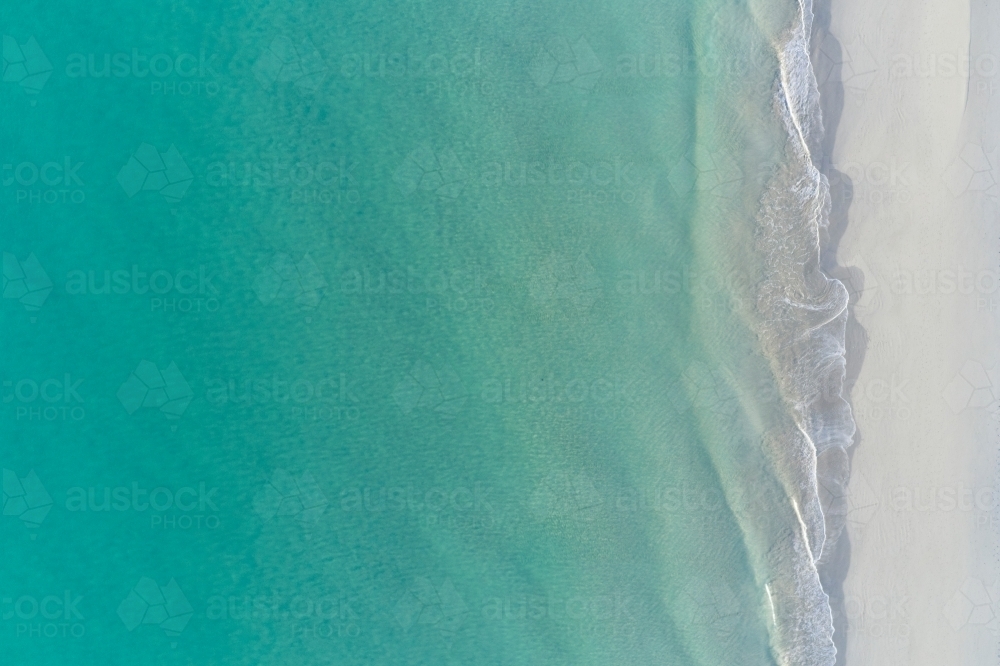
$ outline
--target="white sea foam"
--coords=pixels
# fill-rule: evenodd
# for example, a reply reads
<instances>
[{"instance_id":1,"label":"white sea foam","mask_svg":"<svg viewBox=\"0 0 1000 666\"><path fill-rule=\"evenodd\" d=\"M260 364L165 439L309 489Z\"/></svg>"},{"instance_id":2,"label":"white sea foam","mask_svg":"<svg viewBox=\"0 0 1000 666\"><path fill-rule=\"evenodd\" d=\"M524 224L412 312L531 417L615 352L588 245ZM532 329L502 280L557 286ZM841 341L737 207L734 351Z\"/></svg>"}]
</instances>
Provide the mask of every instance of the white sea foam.
<instances>
[{"instance_id":1,"label":"white sea foam","mask_svg":"<svg viewBox=\"0 0 1000 666\"><path fill-rule=\"evenodd\" d=\"M777 611L772 640L780 663L798 666L827 666L836 663L831 606L820 582L817 565L829 553L843 527L843 516L825 515L820 504L817 456L833 449L846 450L854 440L855 426L849 406L842 394L846 371L845 350L848 292L842 283L825 275L820 268L820 237L828 222L831 201L828 181L815 164L823 134L818 88L809 55L809 40L812 28L812 0L799 0L799 16L776 46L780 67L780 81L773 104L787 131L786 161L766 186L757 219L757 245L765 260L765 278L756 296L761 339L792 410L797 429L780 444L784 467L796 470L790 500L802 530L791 531L793 544L783 551L773 570L767 596ZM842 492L846 485L847 465L840 465L837 472L824 473L823 484Z\"/></svg>"}]
</instances>

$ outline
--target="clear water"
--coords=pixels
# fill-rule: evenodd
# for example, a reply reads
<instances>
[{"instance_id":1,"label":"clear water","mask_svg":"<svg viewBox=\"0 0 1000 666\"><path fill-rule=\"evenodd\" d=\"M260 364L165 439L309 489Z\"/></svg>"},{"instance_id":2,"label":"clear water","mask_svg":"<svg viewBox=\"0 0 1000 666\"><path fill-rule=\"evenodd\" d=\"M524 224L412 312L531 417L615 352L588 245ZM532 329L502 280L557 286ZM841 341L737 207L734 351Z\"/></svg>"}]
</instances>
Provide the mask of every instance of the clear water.
<instances>
[{"instance_id":1,"label":"clear water","mask_svg":"<svg viewBox=\"0 0 1000 666\"><path fill-rule=\"evenodd\" d=\"M787 162L785 129L772 106L778 67L763 7L720 2L514 3L203 3L30 3L4 8L3 226L4 276L0 462L4 469L0 634L12 664L798 664L779 625L794 622L801 586L790 572L802 551L792 469L782 463L781 434L795 428L753 318L755 293L766 271L757 228L760 197L774 169Z\"/></svg>"}]
</instances>

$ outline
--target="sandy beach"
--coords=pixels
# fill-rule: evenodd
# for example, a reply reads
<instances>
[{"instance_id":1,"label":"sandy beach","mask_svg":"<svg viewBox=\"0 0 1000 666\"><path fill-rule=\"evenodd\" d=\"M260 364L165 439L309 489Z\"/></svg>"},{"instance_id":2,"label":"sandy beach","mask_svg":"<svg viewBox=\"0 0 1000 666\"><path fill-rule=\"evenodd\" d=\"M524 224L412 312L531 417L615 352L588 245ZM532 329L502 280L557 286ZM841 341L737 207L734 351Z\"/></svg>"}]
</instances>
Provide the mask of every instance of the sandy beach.
<instances>
[{"instance_id":1,"label":"sandy beach","mask_svg":"<svg viewBox=\"0 0 1000 666\"><path fill-rule=\"evenodd\" d=\"M818 7L813 56L835 64L825 76L818 66L828 131L828 171L834 198L828 266L852 291L852 319L848 334L848 389L858 428L847 502L846 542L840 544L831 594L837 625L838 664L990 664L997 654L1000 577L996 554L997 400L1000 396L1000 355L996 336L1000 300L996 216L1000 177L996 122L989 128L1000 87L997 54L989 51L990 26L1000 30L1000 21L987 8L930 0L907 2L833 0L828 8Z\"/></svg>"}]
</instances>

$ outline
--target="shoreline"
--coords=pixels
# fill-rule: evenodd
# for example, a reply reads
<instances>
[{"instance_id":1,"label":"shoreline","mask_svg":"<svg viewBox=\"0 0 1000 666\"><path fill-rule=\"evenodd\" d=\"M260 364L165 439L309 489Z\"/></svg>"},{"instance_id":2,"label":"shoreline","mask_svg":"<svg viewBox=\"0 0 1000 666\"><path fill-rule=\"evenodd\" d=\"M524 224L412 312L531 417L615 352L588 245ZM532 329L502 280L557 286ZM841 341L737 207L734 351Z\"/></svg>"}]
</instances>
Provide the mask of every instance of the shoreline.
<instances>
[{"instance_id":1,"label":"shoreline","mask_svg":"<svg viewBox=\"0 0 1000 666\"><path fill-rule=\"evenodd\" d=\"M851 299L849 288L829 268L831 216L833 204L829 179L827 142L831 140L820 85L828 76L819 73L813 47L826 22L822 13L818 25L813 0L799 0L796 21L784 31L776 44L781 79L772 105L785 130L784 162L768 181L758 206L755 243L765 258L764 279L757 293L758 334L791 412L794 428L783 435L789 485L786 490L801 531L791 542L787 556L797 563L787 572L795 587L794 623L776 622L772 642L780 662L836 665L845 651L838 641L846 632L836 630L838 594L830 595L830 568L839 564L838 550L845 521L844 499L849 476L849 454L858 433L845 383L847 375L846 341Z\"/></svg>"},{"instance_id":2,"label":"shoreline","mask_svg":"<svg viewBox=\"0 0 1000 666\"><path fill-rule=\"evenodd\" d=\"M861 442L862 434L855 417L851 392L857 380L867 349L867 334L854 315L859 293L852 286L865 278L859 271L851 272L837 262L838 246L850 221L849 183L845 179L845 175L835 169L832 162L844 100L844 88L841 78L843 65L827 56L832 53L842 53L842 47L830 30L832 4L838 0L813 0L813 29L810 39L810 59L818 85L823 134L818 158L820 171L828 180L831 204L820 244L820 263L822 272L828 277L839 281L848 288L849 294L844 339L845 374L840 394L848 403L856 427L850 445L846 450L846 468L830 470L826 460L817 458L817 475L827 526L836 516L838 531L833 535L827 534L828 541L817 567L823 589L828 597L834 629L833 639L836 650L836 666L846 664L848 626L843 587L850 565L850 536L846 528L847 508L847 490L854 453ZM837 471L841 478L832 478Z\"/></svg>"}]
</instances>

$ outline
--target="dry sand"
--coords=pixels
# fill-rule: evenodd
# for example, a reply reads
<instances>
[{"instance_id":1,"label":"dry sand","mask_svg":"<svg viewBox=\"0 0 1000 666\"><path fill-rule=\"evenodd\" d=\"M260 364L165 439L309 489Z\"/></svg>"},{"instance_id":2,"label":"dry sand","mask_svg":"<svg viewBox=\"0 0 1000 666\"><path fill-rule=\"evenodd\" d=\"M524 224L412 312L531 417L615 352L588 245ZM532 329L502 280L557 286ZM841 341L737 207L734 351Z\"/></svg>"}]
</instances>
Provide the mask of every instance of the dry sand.
<instances>
[{"instance_id":1,"label":"dry sand","mask_svg":"<svg viewBox=\"0 0 1000 666\"><path fill-rule=\"evenodd\" d=\"M1000 397L1000 252L998 215L1000 196L1000 11L978 1L971 7L944 0L833 0L828 8L818 7L814 56L839 65L820 72L825 115L831 130L828 145L829 174L835 198L828 269L846 282L853 295L848 349L850 398L860 433L853 451L846 534L831 587L838 627L838 663L868 666L995 664L1000 640L1000 569L998 565L997 402Z\"/></svg>"}]
</instances>

